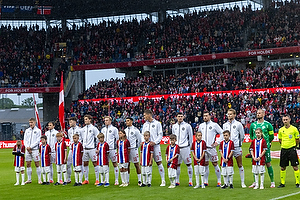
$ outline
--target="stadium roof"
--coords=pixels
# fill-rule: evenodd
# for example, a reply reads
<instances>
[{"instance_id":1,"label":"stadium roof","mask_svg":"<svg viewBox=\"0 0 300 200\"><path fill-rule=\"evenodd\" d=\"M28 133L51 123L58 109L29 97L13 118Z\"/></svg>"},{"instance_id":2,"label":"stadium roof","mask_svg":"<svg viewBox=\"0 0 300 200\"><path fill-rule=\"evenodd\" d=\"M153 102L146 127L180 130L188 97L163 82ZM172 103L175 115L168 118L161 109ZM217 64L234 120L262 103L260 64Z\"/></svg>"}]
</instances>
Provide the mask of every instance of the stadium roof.
<instances>
[{"instance_id":1,"label":"stadium roof","mask_svg":"<svg viewBox=\"0 0 300 200\"><path fill-rule=\"evenodd\" d=\"M2 9L1 19L13 20L14 19L32 20L45 19L57 20L66 19L83 19L97 17L113 16L140 13L149 13L156 12L160 10L176 10L185 8L209 5L231 2L235 2L235 0L151 0L153 1L145 0L62 0L13 0L15 1L7 0L2 0L2 6L15 6L14 9L6 10ZM38 6L52 6L51 13L52 14L46 15L37 14ZM30 9L24 10L24 6L31 6Z\"/></svg>"}]
</instances>

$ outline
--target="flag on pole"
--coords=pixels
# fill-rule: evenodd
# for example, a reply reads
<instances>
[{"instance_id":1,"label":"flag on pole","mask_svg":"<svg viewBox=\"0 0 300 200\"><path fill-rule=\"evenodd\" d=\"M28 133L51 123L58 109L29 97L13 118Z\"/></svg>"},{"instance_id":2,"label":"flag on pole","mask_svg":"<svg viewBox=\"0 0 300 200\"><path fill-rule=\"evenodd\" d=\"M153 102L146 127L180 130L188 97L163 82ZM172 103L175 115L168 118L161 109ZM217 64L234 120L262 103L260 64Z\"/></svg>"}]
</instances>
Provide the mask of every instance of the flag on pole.
<instances>
[{"instance_id":1,"label":"flag on pole","mask_svg":"<svg viewBox=\"0 0 300 200\"><path fill-rule=\"evenodd\" d=\"M61 131L64 132L65 132L65 125L64 110L64 92L63 77L63 71L61 74L61 83L60 87L59 100L59 119L61 127Z\"/></svg>"},{"instance_id":2,"label":"flag on pole","mask_svg":"<svg viewBox=\"0 0 300 200\"><path fill-rule=\"evenodd\" d=\"M35 109L35 115L38 126L38 127L41 131L41 125L40 121L37 107L35 97L33 92L34 107Z\"/></svg>"}]
</instances>

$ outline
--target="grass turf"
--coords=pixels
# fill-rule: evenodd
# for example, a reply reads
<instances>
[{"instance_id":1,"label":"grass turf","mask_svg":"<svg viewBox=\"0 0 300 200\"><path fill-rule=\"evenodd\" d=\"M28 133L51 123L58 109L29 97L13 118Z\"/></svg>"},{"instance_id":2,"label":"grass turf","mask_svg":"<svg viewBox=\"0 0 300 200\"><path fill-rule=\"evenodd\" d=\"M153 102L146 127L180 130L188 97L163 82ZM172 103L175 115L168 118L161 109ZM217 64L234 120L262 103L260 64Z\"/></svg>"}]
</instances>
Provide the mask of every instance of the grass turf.
<instances>
[{"instance_id":1,"label":"grass turf","mask_svg":"<svg viewBox=\"0 0 300 200\"><path fill-rule=\"evenodd\" d=\"M13 164L14 157L11 153L12 149L0 149L0 199L50 199L139 199L143 198L152 199L189 199L193 198L216 199L264 199L269 199L293 193L300 192L300 188L295 188L295 180L293 171L291 167L287 168L286 188L269 188L270 184L270 180L267 171L265 174L265 190L255 190L248 188L241 188L240 183L239 169L234 162L234 189L221 189L216 187L217 181L213 166L210 164L209 186L204 189L193 189L193 187L188 187L188 182L187 169L186 165L182 164L181 168L180 185L174 189L168 189L169 183L165 161L165 156L163 156L164 162L166 180L167 184L166 187L159 187L161 179L156 164L153 167L153 172L152 187L139 188L137 185L137 177L135 169L133 165L131 165L130 185L125 188L119 188L119 186L114 186L114 173L112 167L110 169L110 180L111 186L107 188L99 187L94 186L95 175L93 167L90 162L90 172L89 176L90 184L79 187L73 187L74 177L72 173L72 184L65 186L54 186L53 184L46 186L37 184L37 174L33 165L32 183L24 186L14 186L15 180L15 174ZM253 181L253 176L251 172L251 159L243 157L243 163L245 170L245 182L247 186L251 185ZM274 168L276 187L280 181L279 171L280 173L279 159L272 159L272 164ZM273 142L272 151L281 150L278 142ZM244 155L247 154L250 143L243 143L243 149ZM161 145L163 155L167 145ZM297 199L298 194L287 198L290 199ZM56 181L56 173L54 173L54 181ZM26 174L25 180L28 178ZM195 185L194 176L193 181Z\"/></svg>"}]
</instances>

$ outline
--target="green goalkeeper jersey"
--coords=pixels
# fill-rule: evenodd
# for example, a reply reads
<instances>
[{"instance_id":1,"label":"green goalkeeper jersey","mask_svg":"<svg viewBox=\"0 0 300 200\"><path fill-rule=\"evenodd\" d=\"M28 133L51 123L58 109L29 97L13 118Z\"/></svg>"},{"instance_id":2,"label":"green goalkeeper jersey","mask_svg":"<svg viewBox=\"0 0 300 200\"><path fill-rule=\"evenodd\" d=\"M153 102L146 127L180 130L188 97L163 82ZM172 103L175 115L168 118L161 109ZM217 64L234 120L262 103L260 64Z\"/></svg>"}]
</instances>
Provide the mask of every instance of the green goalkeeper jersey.
<instances>
[{"instance_id":1,"label":"green goalkeeper jersey","mask_svg":"<svg viewBox=\"0 0 300 200\"><path fill-rule=\"evenodd\" d=\"M258 128L261 128L263 133L263 136L266 141L268 148L270 148L270 144L274 138L274 133L272 124L267 121L265 121L261 123L259 123L256 121L257 122L253 122L250 127L250 139L252 140L256 138L255 130Z\"/></svg>"}]
</instances>

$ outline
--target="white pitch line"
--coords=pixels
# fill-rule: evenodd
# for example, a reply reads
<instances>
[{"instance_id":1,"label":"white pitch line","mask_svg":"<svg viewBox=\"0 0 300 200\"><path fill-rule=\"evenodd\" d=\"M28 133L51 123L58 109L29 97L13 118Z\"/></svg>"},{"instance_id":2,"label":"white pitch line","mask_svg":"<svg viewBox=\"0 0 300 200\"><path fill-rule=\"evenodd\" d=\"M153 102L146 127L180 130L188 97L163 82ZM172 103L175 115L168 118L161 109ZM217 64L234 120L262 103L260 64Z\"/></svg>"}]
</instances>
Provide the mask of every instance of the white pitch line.
<instances>
[{"instance_id":1,"label":"white pitch line","mask_svg":"<svg viewBox=\"0 0 300 200\"><path fill-rule=\"evenodd\" d=\"M292 196L299 194L300 194L300 190L299 192L293 193L279 197L273 198L269 200L276 200L281 199Z\"/></svg>"}]
</instances>

